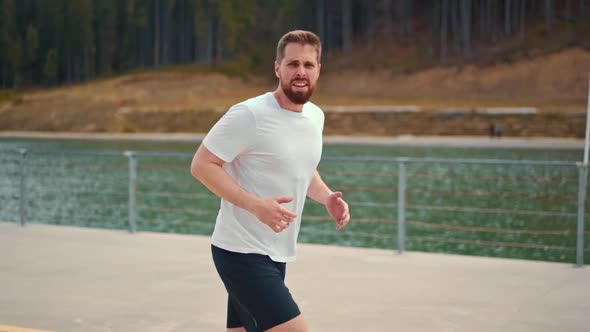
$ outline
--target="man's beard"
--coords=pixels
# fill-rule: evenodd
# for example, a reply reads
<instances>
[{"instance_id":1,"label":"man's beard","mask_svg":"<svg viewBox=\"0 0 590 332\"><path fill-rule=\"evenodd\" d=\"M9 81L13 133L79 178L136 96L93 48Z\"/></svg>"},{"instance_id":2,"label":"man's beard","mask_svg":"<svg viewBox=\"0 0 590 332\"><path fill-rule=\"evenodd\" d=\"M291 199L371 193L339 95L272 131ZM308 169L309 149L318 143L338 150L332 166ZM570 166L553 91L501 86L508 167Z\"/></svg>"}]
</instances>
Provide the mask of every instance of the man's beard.
<instances>
[{"instance_id":1,"label":"man's beard","mask_svg":"<svg viewBox=\"0 0 590 332\"><path fill-rule=\"evenodd\" d=\"M294 80L286 84L281 83L281 88L284 93L289 99L289 100L295 104L300 104L298 105L304 104L310 99L315 89L315 86L312 86L309 81L305 80L308 88L307 91L293 91L292 87L292 83L296 81L303 81L301 80Z\"/></svg>"}]
</instances>

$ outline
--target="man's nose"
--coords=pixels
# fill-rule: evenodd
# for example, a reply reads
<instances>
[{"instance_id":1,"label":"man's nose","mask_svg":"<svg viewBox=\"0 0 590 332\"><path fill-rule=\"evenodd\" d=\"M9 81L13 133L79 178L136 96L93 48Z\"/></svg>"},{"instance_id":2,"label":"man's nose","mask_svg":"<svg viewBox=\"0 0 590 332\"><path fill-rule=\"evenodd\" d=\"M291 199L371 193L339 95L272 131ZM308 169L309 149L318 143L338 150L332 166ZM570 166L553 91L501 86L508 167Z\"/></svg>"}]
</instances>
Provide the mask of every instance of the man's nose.
<instances>
[{"instance_id":1,"label":"man's nose","mask_svg":"<svg viewBox=\"0 0 590 332\"><path fill-rule=\"evenodd\" d=\"M305 69L303 65L301 65L297 67L297 69L296 73L297 77L302 77L306 76L306 74Z\"/></svg>"}]
</instances>

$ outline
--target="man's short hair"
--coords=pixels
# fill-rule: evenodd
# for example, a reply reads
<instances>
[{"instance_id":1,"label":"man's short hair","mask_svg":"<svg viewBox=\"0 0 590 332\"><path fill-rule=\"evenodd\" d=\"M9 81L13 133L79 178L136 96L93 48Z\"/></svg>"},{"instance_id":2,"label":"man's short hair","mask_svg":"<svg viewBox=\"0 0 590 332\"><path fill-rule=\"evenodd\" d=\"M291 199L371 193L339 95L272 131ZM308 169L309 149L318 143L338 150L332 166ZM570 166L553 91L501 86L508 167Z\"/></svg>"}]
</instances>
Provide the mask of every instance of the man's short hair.
<instances>
[{"instance_id":1,"label":"man's short hair","mask_svg":"<svg viewBox=\"0 0 590 332\"><path fill-rule=\"evenodd\" d=\"M284 57L285 47L290 43L299 43L305 45L310 45L314 46L317 52L317 60L320 64L321 54L321 41L319 37L314 33L309 31L301 30L295 30L287 33L280 39L277 46L276 59L277 62L280 63Z\"/></svg>"}]
</instances>

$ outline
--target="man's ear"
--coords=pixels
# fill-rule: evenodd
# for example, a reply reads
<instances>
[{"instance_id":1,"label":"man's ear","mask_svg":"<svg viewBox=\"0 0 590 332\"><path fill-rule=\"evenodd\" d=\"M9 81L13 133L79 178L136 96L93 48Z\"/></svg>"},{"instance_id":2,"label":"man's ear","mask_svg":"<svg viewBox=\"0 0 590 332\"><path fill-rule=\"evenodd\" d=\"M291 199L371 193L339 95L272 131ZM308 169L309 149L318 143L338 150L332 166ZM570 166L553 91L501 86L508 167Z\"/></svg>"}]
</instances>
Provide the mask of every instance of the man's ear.
<instances>
[{"instance_id":1,"label":"man's ear","mask_svg":"<svg viewBox=\"0 0 590 332\"><path fill-rule=\"evenodd\" d=\"M275 74L276 77L279 78L279 67L280 69L279 63L275 60L274 64Z\"/></svg>"}]
</instances>

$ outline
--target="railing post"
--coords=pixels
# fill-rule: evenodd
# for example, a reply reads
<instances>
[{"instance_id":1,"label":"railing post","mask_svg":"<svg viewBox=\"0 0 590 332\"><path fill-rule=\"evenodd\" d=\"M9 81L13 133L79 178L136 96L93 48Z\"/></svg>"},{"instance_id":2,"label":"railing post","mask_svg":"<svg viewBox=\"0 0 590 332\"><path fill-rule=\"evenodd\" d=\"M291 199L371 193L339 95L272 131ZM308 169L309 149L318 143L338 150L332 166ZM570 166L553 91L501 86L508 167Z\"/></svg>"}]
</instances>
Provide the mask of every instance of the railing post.
<instances>
[{"instance_id":1,"label":"railing post","mask_svg":"<svg viewBox=\"0 0 590 332\"><path fill-rule=\"evenodd\" d=\"M577 205L578 209L577 214L577 230L576 253L576 267L584 267L584 235L585 209L586 187L587 167L588 166L582 163L578 163L578 197Z\"/></svg>"},{"instance_id":2,"label":"railing post","mask_svg":"<svg viewBox=\"0 0 590 332\"><path fill-rule=\"evenodd\" d=\"M124 155L128 157L129 165L129 186L128 219L128 225L130 233L136 233L136 197L137 175L137 163L136 156L135 152L131 151L125 151Z\"/></svg>"},{"instance_id":3,"label":"railing post","mask_svg":"<svg viewBox=\"0 0 590 332\"><path fill-rule=\"evenodd\" d=\"M26 163L27 149L20 149L20 190L19 196L20 206L20 226L26 226L26 180L27 176Z\"/></svg>"},{"instance_id":4,"label":"railing post","mask_svg":"<svg viewBox=\"0 0 590 332\"><path fill-rule=\"evenodd\" d=\"M402 255L405 251L405 241L406 237L405 220L406 189L406 164L403 160L399 162L398 173L398 238L398 252Z\"/></svg>"}]
</instances>

